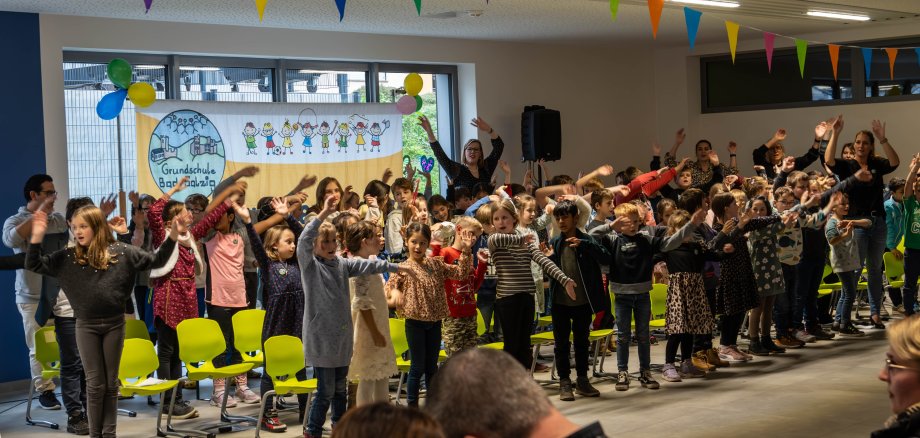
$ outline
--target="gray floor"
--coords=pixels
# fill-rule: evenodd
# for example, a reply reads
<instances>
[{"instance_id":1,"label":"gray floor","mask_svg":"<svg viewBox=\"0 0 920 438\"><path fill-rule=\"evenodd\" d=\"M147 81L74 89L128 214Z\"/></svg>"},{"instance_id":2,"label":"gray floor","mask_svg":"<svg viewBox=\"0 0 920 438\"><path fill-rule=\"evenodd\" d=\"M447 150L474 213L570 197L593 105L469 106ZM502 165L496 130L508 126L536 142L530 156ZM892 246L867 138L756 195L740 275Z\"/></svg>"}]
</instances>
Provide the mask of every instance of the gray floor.
<instances>
[{"instance_id":1,"label":"gray floor","mask_svg":"<svg viewBox=\"0 0 920 438\"><path fill-rule=\"evenodd\" d=\"M885 384L877 379L887 347L882 330L866 330L866 337L821 342L778 356L758 358L749 363L717 371L704 378L675 383L662 382L661 390L653 391L642 388L634 381L629 391L617 393L610 381L595 383L602 395L598 398L578 399L573 402L559 402L555 388L547 387L547 393L564 414L580 425L599 420L611 437L640 432L640 436L689 437L781 436L786 437L865 437L888 417L889 407ZM33 410L34 418L48 418L61 423L61 431L26 426L24 422L25 408L23 391L6 390L0 394L0 435L4 438L65 436L66 417L62 411ZM138 418L119 417L118 434L123 437L153 437L154 410L146 405L145 398L121 401L120 407L138 411ZM202 417L179 422L183 428L215 421L219 412L204 401L194 401ZM295 414L284 414L281 418L289 424L289 432L262 436L281 437L300 436ZM652 363L663 363L664 342L652 348ZM242 405L232 412L255 416L258 406ZM637 369L636 351L631 349L631 369ZM615 357L607 357L607 370L615 370ZM227 435L246 437L255 435L252 430ZM194 391L185 391L186 398L194 398ZM547 378L549 373L540 373L536 378ZM550 354L551 348L544 348L545 354Z\"/></svg>"}]
</instances>

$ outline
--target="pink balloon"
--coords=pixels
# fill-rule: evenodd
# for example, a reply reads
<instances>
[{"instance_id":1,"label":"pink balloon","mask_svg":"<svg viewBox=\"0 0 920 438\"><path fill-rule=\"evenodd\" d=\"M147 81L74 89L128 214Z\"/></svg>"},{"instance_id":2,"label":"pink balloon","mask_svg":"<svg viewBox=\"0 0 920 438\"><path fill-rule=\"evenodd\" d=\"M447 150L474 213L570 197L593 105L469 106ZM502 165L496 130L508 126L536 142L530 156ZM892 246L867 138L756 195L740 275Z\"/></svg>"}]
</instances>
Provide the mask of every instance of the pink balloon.
<instances>
[{"instance_id":1,"label":"pink balloon","mask_svg":"<svg viewBox=\"0 0 920 438\"><path fill-rule=\"evenodd\" d=\"M406 115L412 114L416 111L417 107L417 103L414 97L408 95L404 95L398 100L396 104L397 108L401 114Z\"/></svg>"}]
</instances>

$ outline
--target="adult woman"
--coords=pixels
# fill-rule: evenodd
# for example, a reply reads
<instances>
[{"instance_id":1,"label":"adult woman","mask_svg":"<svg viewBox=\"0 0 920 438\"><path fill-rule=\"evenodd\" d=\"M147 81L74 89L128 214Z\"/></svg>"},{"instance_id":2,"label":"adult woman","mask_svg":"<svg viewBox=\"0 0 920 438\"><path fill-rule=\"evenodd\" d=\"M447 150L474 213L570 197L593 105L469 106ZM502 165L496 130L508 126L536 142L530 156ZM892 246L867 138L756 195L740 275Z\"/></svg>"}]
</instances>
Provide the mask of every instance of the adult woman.
<instances>
[{"instance_id":1,"label":"adult woman","mask_svg":"<svg viewBox=\"0 0 920 438\"><path fill-rule=\"evenodd\" d=\"M447 176L454 181L455 187L466 187L471 190L478 183L489 185L503 151L504 143L495 130L485 121L479 117L472 120L470 124L490 135L493 149L489 156L484 158L482 143L476 139L469 139L462 149L462 163L451 160L446 154L434 134L429 120L424 116L419 116L419 123L426 132L433 152L440 166L445 169Z\"/></svg>"},{"instance_id":2,"label":"adult woman","mask_svg":"<svg viewBox=\"0 0 920 438\"><path fill-rule=\"evenodd\" d=\"M826 165L841 181L863 169L872 172L873 178L869 183L855 185L847 191L850 201L850 207L847 219L868 219L872 221L872 226L868 228L855 228L854 235L858 246L860 259L867 269L870 311L872 322L875 328L884 328L880 316L880 312L883 289L883 255L885 248L887 233L884 205L884 182L882 176L896 170L899 164L899 157L885 135L885 124L877 120L872 120L872 131L859 131L854 139L855 159L849 160L836 158L836 144L844 124L843 117L839 116L832 125L833 131L825 155ZM876 155L875 146L876 137L883 148L887 158L882 158Z\"/></svg>"},{"instance_id":3,"label":"adult woman","mask_svg":"<svg viewBox=\"0 0 920 438\"><path fill-rule=\"evenodd\" d=\"M698 141L695 148L697 160L686 162L685 169L691 170L692 178L692 186L697 187L707 185L713 177L713 168L717 166L721 169L724 176L738 174L736 155L737 147L736 142L729 142L728 149L730 156L729 167L722 164L713 164L712 159L718 159L711 154L712 146L708 140L703 139ZM675 168L678 164L676 157L678 149L685 139L686 135L683 128L677 131L675 138L675 143L669 152L665 154L665 166Z\"/></svg>"},{"instance_id":4,"label":"adult woman","mask_svg":"<svg viewBox=\"0 0 920 438\"><path fill-rule=\"evenodd\" d=\"M894 414L885 423L885 428L871 433L872 438L916 437L920 436L920 339L917 335L920 331L920 317L913 316L892 324L888 331L889 345L890 349L886 354L885 365L879 373L879 379L887 383L891 407Z\"/></svg>"},{"instance_id":5,"label":"adult woman","mask_svg":"<svg viewBox=\"0 0 920 438\"><path fill-rule=\"evenodd\" d=\"M785 129L778 129L771 138L770 140L753 151L753 159L755 166L762 166L768 178L773 181L777 174L777 168L782 166L782 162L786 155L783 143L786 137L786 133ZM795 159L795 170L803 170L820 158L820 146L828 127L827 123L822 121L815 128L815 139L808 151Z\"/></svg>"}]
</instances>

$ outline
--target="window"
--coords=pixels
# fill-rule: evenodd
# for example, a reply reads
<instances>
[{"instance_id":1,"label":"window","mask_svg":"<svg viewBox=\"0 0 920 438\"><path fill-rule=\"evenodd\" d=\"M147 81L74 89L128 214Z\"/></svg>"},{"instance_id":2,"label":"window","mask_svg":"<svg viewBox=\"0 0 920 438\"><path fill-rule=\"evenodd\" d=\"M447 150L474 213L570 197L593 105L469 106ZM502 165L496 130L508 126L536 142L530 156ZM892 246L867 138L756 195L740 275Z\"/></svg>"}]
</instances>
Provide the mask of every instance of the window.
<instances>
[{"instance_id":1,"label":"window","mask_svg":"<svg viewBox=\"0 0 920 438\"><path fill-rule=\"evenodd\" d=\"M179 67L180 100L209 101L258 102L273 102L272 68L248 68L204 66L188 66L184 65Z\"/></svg>"},{"instance_id":2,"label":"window","mask_svg":"<svg viewBox=\"0 0 920 438\"><path fill-rule=\"evenodd\" d=\"M906 95L920 95L920 63L918 59L918 53L912 49L903 49L898 51L894 68L894 80L891 79L889 60L887 54L879 50L873 50L873 55L870 76L866 81L865 97L886 97Z\"/></svg>"},{"instance_id":3,"label":"window","mask_svg":"<svg viewBox=\"0 0 920 438\"><path fill-rule=\"evenodd\" d=\"M126 192L136 189L137 171L134 105L127 99L120 116L113 120L101 120L97 115L95 109L97 102L105 95L116 89L106 76L107 63L65 63L64 67L64 82L69 188L71 197L88 196L97 201L103 196L119 191L121 181ZM134 65L133 81L138 82L147 82L153 85L158 99L165 99L165 65L142 65ZM121 127L121 137L119 142L118 129L119 122ZM119 159L119 146L122 150Z\"/></svg>"},{"instance_id":4,"label":"window","mask_svg":"<svg viewBox=\"0 0 920 438\"><path fill-rule=\"evenodd\" d=\"M286 90L287 102L310 103L362 103L367 102L366 87L366 72L350 71L326 71L310 69L287 69L286 74Z\"/></svg>"},{"instance_id":5,"label":"window","mask_svg":"<svg viewBox=\"0 0 920 438\"><path fill-rule=\"evenodd\" d=\"M435 159L428 141L427 135L418 123L418 115L425 115L430 121L435 134L447 154L452 157L453 144L451 128L452 123L450 74L438 74L420 73L424 84L423 88L419 95L423 103L419 112L402 117L403 143L403 167L410 165L418 171L416 176L420 179L419 191L425 193L427 186L427 179L421 171L430 166L431 193L436 194L441 193L442 170ZM383 103L393 103L406 94L403 84L408 72L381 72L378 76L378 89L379 101Z\"/></svg>"}]
</instances>

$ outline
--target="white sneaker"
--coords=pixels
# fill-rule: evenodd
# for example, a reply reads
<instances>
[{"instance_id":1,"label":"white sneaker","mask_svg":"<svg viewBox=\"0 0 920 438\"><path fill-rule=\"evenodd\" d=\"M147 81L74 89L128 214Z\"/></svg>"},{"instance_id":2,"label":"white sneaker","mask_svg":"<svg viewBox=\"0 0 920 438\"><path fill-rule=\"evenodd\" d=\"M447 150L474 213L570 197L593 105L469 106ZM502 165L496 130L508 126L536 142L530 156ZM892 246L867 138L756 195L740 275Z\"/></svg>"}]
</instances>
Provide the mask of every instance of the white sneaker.
<instances>
[{"instance_id":1,"label":"white sneaker","mask_svg":"<svg viewBox=\"0 0 920 438\"><path fill-rule=\"evenodd\" d=\"M211 406L220 407L222 402L222 399L224 395L224 391L215 391L212 395L209 402ZM226 407L231 408L236 407L238 403L236 398L232 395L228 395Z\"/></svg>"},{"instance_id":2,"label":"white sneaker","mask_svg":"<svg viewBox=\"0 0 920 438\"><path fill-rule=\"evenodd\" d=\"M241 387L236 390L235 394L237 399L242 402L248 404L257 404L261 402L261 398L253 392L250 388L246 387Z\"/></svg>"},{"instance_id":3,"label":"white sneaker","mask_svg":"<svg viewBox=\"0 0 920 438\"><path fill-rule=\"evenodd\" d=\"M672 364L665 364L662 369L662 378L669 382L682 382L681 377L676 367Z\"/></svg>"}]
</instances>

